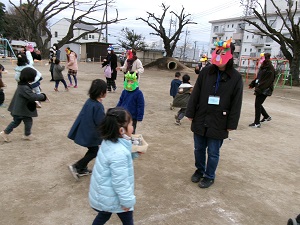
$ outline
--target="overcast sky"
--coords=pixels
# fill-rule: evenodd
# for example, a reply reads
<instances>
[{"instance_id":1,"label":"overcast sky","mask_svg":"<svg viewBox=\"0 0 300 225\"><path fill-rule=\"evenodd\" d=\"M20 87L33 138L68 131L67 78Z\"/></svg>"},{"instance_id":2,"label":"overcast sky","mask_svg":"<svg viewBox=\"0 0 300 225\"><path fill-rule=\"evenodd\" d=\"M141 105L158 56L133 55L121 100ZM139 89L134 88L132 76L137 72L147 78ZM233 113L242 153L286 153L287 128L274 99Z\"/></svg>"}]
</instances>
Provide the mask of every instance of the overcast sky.
<instances>
[{"instance_id":1,"label":"overcast sky","mask_svg":"<svg viewBox=\"0 0 300 225\"><path fill-rule=\"evenodd\" d=\"M226 0L228 1L221 0L203 1L187 0L142 0L138 1L134 0L116 0L112 7L108 8L108 17L113 18L116 16L115 9L118 9L119 14L119 18L126 18L128 19L117 24L108 25L109 42L115 42L120 35L120 30L125 27L132 29L138 34L142 34L146 39L147 42L161 40L156 36L150 35L148 34L154 31L145 23L140 20L136 20L137 17L147 18L147 13L145 12L155 13L156 16L160 16L163 12L160 6L163 2L166 6L170 6L169 11L174 11L179 14L183 5L185 14L191 14L192 21L198 23L195 25L189 25L184 27L184 33L181 37L181 42L184 42L186 28L188 32L187 39L188 43L195 43L197 40L197 45L200 49L203 42L209 42L211 25L208 21L241 16L243 9L240 5L240 0ZM165 21L167 22L165 27L168 33L171 19L171 14L167 13ZM59 15L50 22L54 23L63 17L67 17L68 13L64 13L64 15ZM6 6L8 9L9 4L8 0L1 0ZM102 18L103 14L103 10L99 12L96 17ZM21 0L12 0L15 4L19 4ZM175 30L175 26L171 26L171 32ZM49 0L44 0L45 4L51 1Z\"/></svg>"}]
</instances>

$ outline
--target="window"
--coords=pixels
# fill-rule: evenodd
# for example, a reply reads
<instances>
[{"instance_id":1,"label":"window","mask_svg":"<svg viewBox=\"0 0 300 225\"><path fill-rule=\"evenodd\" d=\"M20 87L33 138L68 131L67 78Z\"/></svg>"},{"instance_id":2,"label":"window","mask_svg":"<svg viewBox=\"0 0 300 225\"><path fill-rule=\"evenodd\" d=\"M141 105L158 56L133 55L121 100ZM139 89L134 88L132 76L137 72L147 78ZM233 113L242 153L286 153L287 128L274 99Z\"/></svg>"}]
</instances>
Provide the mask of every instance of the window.
<instances>
[{"instance_id":1,"label":"window","mask_svg":"<svg viewBox=\"0 0 300 225\"><path fill-rule=\"evenodd\" d=\"M214 30L212 31L217 32L218 32L219 28L218 26L214 26Z\"/></svg>"},{"instance_id":2,"label":"window","mask_svg":"<svg viewBox=\"0 0 300 225\"><path fill-rule=\"evenodd\" d=\"M246 38L247 39L250 37L247 35Z\"/></svg>"},{"instance_id":3,"label":"window","mask_svg":"<svg viewBox=\"0 0 300 225\"><path fill-rule=\"evenodd\" d=\"M90 34L88 38L89 38L90 40L91 36Z\"/></svg>"},{"instance_id":4,"label":"window","mask_svg":"<svg viewBox=\"0 0 300 225\"><path fill-rule=\"evenodd\" d=\"M214 44L214 43L217 39L217 37L213 37L212 40L212 44Z\"/></svg>"},{"instance_id":5,"label":"window","mask_svg":"<svg viewBox=\"0 0 300 225\"><path fill-rule=\"evenodd\" d=\"M259 50L256 52L260 53L261 51L261 49L257 49Z\"/></svg>"},{"instance_id":6,"label":"window","mask_svg":"<svg viewBox=\"0 0 300 225\"><path fill-rule=\"evenodd\" d=\"M82 38L82 39L87 40L88 40L88 35L84 35Z\"/></svg>"},{"instance_id":7,"label":"window","mask_svg":"<svg viewBox=\"0 0 300 225\"><path fill-rule=\"evenodd\" d=\"M232 29L234 26L234 24L232 24Z\"/></svg>"},{"instance_id":8,"label":"window","mask_svg":"<svg viewBox=\"0 0 300 225\"><path fill-rule=\"evenodd\" d=\"M254 35L252 35L252 39L254 39Z\"/></svg>"},{"instance_id":9,"label":"window","mask_svg":"<svg viewBox=\"0 0 300 225\"><path fill-rule=\"evenodd\" d=\"M276 20L271 20L270 19L269 24L272 28L276 28Z\"/></svg>"},{"instance_id":10,"label":"window","mask_svg":"<svg viewBox=\"0 0 300 225\"><path fill-rule=\"evenodd\" d=\"M266 42L271 43L269 42L273 42L273 39L270 37L266 37Z\"/></svg>"},{"instance_id":11,"label":"window","mask_svg":"<svg viewBox=\"0 0 300 225\"><path fill-rule=\"evenodd\" d=\"M247 48L245 48L245 52L247 52Z\"/></svg>"},{"instance_id":12,"label":"window","mask_svg":"<svg viewBox=\"0 0 300 225\"><path fill-rule=\"evenodd\" d=\"M57 37L58 37L58 32L56 30L54 36Z\"/></svg>"},{"instance_id":13,"label":"window","mask_svg":"<svg viewBox=\"0 0 300 225\"><path fill-rule=\"evenodd\" d=\"M229 24L228 23L227 28L229 28Z\"/></svg>"},{"instance_id":14,"label":"window","mask_svg":"<svg viewBox=\"0 0 300 225\"><path fill-rule=\"evenodd\" d=\"M250 52L252 52L252 48L250 48Z\"/></svg>"}]
</instances>

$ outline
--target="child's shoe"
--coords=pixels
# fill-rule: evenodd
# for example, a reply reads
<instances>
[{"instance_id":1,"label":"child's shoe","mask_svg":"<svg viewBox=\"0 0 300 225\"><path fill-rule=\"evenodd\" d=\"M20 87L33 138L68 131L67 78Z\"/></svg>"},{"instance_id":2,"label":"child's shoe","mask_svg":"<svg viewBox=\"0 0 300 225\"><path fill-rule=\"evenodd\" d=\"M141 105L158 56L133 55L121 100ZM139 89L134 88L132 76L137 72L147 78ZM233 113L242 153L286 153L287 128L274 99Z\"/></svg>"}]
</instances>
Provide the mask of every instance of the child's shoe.
<instances>
[{"instance_id":1,"label":"child's shoe","mask_svg":"<svg viewBox=\"0 0 300 225\"><path fill-rule=\"evenodd\" d=\"M173 104L171 102L170 105L170 110L174 110Z\"/></svg>"},{"instance_id":2,"label":"child's shoe","mask_svg":"<svg viewBox=\"0 0 300 225\"><path fill-rule=\"evenodd\" d=\"M40 102L39 101L35 101L36 105L36 108L42 108L42 106Z\"/></svg>"},{"instance_id":3,"label":"child's shoe","mask_svg":"<svg viewBox=\"0 0 300 225\"><path fill-rule=\"evenodd\" d=\"M79 180L78 173L77 169L76 168L74 163L73 165L69 165L68 168L70 172L75 179L76 180L78 181Z\"/></svg>"},{"instance_id":4,"label":"child's shoe","mask_svg":"<svg viewBox=\"0 0 300 225\"><path fill-rule=\"evenodd\" d=\"M181 124L180 120L176 120L175 123L176 125L180 126Z\"/></svg>"},{"instance_id":5,"label":"child's shoe","mask_svg":"<svg viewBox=\"0 0 300 225\"><path fill-rule=\"evenodd\" d=\"M73 85L71 82L68 86L68 87L72 87Z\"/></svg>"},{"instance_id":6,"label":"child's shoe","mask_svg":"<svg viewBox=\"0 0 300 225\"><path fill-rule=\"evenodd\" d=\"M34 139L32 135L27 135L29 136L23 135L22 138L23 140L32 141Z\"/></svg>"},{"instance_id":7,"label":"child's shoe","mask_svg":"<svg viewBox=\"0 0 300 225\"><path fill-rule=\"evenodd\" d=\"M58 90L58 88L54 88L55 93L56 92L60 92Z\"/></svg>"},{"instance_id":8,"label":"child's shoe","mask_svg":"<svg viewBox=\"0 0 300 225\"><path fill-rule=\"evenodd\" d=\"M65 88L65 91L68 92L70 90L67 88Z\"/></svg>"},{"instance_id":9,"label":"child's shoe","mask_svg":"<svg viewBox=\"0 0 300 225\"><path fill-rule=\"evenodd\" d=\"M79 86L75 85L74 88L77 88Z\"/></svg>"},{"instance_id":10,"label":"child's shoe","mask_svg":"<svg viewBox=\"0 0 300 225\"><path fill-rule=\"evenodd\" d=\"M0 135L4 140L6 142L10 142L9 135L7 134L3 131L2 132L1 130Z\"/></svg>"},{"instance_id":11,"label":"child's shoe","mask_svg":"<svg viewBox=\"0 0 300 225\"><path fill-rule=\"evenodd\" d=\"M88 169L89 168L85 168L80 170L77 169L78 174L77 174L79 177L84 176L91 175L92 174L92 170Z\"/></svg>"}]
</instances>

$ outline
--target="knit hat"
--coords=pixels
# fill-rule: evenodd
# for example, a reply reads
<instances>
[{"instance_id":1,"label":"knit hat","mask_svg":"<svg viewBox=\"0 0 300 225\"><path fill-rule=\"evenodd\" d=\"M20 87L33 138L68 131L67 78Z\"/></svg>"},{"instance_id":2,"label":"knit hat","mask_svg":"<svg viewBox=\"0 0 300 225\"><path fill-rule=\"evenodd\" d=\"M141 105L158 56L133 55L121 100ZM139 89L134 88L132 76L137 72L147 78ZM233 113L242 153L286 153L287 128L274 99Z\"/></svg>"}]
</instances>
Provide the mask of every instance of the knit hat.
<instances>
[{"instance_id":1,"label":"knit hat","mask_svg":"<svg viewBox=\"0 0 300 225\"><path fill-rule=\"evenodd\" d=\"M109 51L115 50L114 49L112 45L108 45L110 46L106 49Z\"/></svg>"}]
</instances>

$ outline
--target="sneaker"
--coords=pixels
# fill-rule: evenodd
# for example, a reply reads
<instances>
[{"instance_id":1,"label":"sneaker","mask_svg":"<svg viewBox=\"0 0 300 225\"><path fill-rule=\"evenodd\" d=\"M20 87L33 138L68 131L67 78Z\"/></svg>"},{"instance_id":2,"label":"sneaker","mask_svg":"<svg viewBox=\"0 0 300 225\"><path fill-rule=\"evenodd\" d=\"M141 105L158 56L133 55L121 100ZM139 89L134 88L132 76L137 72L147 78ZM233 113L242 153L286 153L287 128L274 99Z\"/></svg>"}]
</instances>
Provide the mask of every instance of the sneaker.
<instances>
[{"instance_id":1,"label":"sneaker","mask_svg":"<svg viewBox=\"0 0 300 225\"><path fill-rule=\"evenodd\" d=\"M210 179L206 177L205 177L199 182L198 186L201 188L207 188L211 186L214 182L214 179Z\"/></svg>"},{"instance_id":2,"label":"sneaker","mask_svg":"<svg viewBox=\"0 0 300 225\"><path fill-rule=\"evenodd\" d=\"M181 124L180 120L176 120L175 123L176 125L180 126Z\"/></svg>"},{"instance_id":3,"label":"sneaker","mask_svg":"<svg viewBox=\"0 0 300 225\"><path fill-rule=\"evenodd\" d=\"M7 134L3 131L2 132L1 130L0 135L4 140L6 142L10 142L9 135Z\"/></svg>"},{"instance_id":4,"label":"sneaker","mask_svg":"<svg viewBox=\"0 0 300 225\"><path fill-rule=\"evenodd\" d=\"M70 172L75 179L76 180L78 181L79 179L77 170L74 164L73 165L69 165L68 168Z\"/></svg>"},{"instance_id":5,"label":"sneaker","mask_svg":"<svg viewBox=\"0 0 300 225\"><path fill-rule=\"evenodd\" d=\"M54 88L55 93L56 92L60 92L58 90L58 88Z\"/></svg>"},{"instance_id":6,"label":"sneaker","mask_svg":"<svg viewBox=\"0 0 300 225\"><path fill-rule=\"evenodd\" d=\"M201 179L202 177L203 179L203 173L202 173L198 170L196 170L193 175L192 174L191 181L194 183L198 183Z\"/></svg>"},{"instance_id":7,"label":"sneaker","mask_svg":"<svg viewBox=\"0 0 300 225\"><path fill-rule=\"evenodd\" d=\"M79 86L75 85L74 88L77 88Z\"/></svg>"},{"instance_id":8,"label":"sneaker","mask_svg":"<svg viewBox=\"0 0 300 225\"><path fill-rule=\"evenodd\" d=\"M248 125L250 126L249 127L258 128L262 127L261 126L260 122L259 124L252 123Z\"/></svg>"},{"instance_id":9,"label":"sneaker","mask_svg":"<svg viewBox=\"0 0 300 225\"><path fill-rule=\"evenodd\" d=\"M170 105L170 110L174 110L173 104L171 102Z\"/></svg>"},{"instance_id":10,"label":"sneaker","mask_svg":"<svg viewBox=\"0 0 300 225\"><path fill-rule=\"evenodd\" d=\"M33 136L31 135L25 136L27 135L23 135L22 138L23 140L32 141L33 140Z\"/></svg>"},{"instance_id":11,"label":"sneaker","mask_svg":"<svg viewBox=\"0 0 300 225\"><path fill-rule=\"evenodd\" d=\"M73 84L71 83L67 86L69 87L73 87Z\"/></svg>"},{"instance_id":12,"label":"sneaker","mask_svg":"<svg viewBox=\"0 0 300 225\"><path fill-rule=\"evenodd\" d=\"M36 105L36 108L42 108L42 106L40 102L39 101L35 101Z\"/></svg>"},{"instance_id":13,"label":"sneaker","mask_svg":"<svg viewBox=\"0 0 300 225\"><path fill-rule=\"evenodd\" d=\"M114 94L115 93L117 88L117 87L113 89Z\"/></svg>"},{"instance_id":14,"label":"sneaker","mask_svg":"<svg viewBox=\"0 0 300 225\"><path fill-rule=\"evenodd\" d=\"M177 114L174 116L175 120L178 120L178 115Z\"/></svg>"},{"instance_id":15,"label":"sneaker","mask_svg":"<svg viewBox=\"0 0 300 225\"><path fill-rule=\"evenodd\" d=\"M92 170L91 170L87 168L83 168L85 169L77 170L78 174L76 175L80 176L78 177L85 176L92 174Z\"/></svg>"},{"instance_id":16,"label":"sneaker","mask_svg":"<svg viewBox=\"0 0 300 225\"><path fill-rule=\"evenodd\" d=\"M268 118L264 118L259 122L263 123L261 122L271 121L273 119L269 116Z\"/></svg>"}]
</instances>

